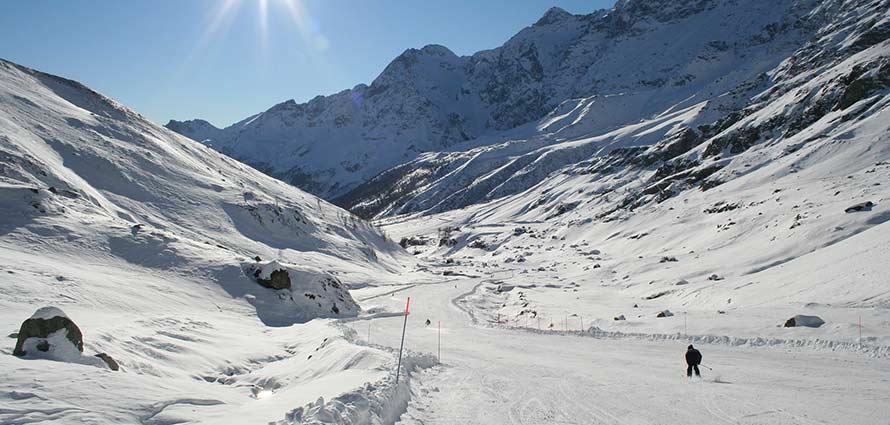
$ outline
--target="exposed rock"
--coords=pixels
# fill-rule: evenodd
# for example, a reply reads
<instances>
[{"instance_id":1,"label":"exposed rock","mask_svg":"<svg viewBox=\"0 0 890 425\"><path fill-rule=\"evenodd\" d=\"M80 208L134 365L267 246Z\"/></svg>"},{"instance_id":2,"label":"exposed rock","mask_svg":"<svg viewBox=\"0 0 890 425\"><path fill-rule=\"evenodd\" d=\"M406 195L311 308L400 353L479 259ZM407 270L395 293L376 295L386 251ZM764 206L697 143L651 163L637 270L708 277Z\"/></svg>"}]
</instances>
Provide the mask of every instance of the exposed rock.
<instances>
[{"instance_id":1,"label":"exposed rock","mask_svg":"<svg viewBox=\"0 0 890 425\"><path fill-rule=\"evenodd\" d=\"M662 291L645 297L644 299L649 300L655 299L671 293L671 291Z\"/></svg>"},{"instance_id":2,"label":"exposed rock","mask_svg":"<svg viewBox=\"0 0 890 425\"><path fill-rule=\"evenodd\" d=\"M258 275L256 279L259 284L265 287L278 290L279 289L287 289L291 288L291 282L287 270L276 270L271 272L268 279L264 279Z\"/></svg>"},{"instance_id":3,"label":"exposed rock","mask_svg":"<svg viewBox=\"0 0 890 425\"><path fill-rule=\"evenodd\" d=\"M119 369L119 364L109 355L105 353L99 353L94 356L99 358L105 362L112 371L118 371Z\"/></svg>"},{"instance_id":4,"label":"exposed rock","mask_svg":"<svg viewBox=\"0 0 890 425\"><path fill-rule=\"evenodd\" d=\"M673 313L668 310L665 310L658 312L656 315L657 318L661 318L670 317L674 315Z\"/></svg>"},{"instance_id":5,"label":"exposed rock","mask_svg":"<svg viewBox=\"0 0 890 425\"><path fill-rule=\"evenodd\" d=\"M625 316L623 314L618 316L617 316L613 318L613 320L618 321L622 321L626 320Z\"/></svg>"},{"instance_id":6,"label":"exposed rock","mask_svg":"<svg viewBox=\"0 0 890 425\"><path fill-rule=\"evenodd\" d=\"M708 278L708 280L712 281L716 281L723 280L723 278L716 274L711 274Z\"/></svg>"},{"instance_id":7,"label":"exposed rock","mask_svg":"<svg viewBox=\"0 0 890 425\"><path fill-rule=\"evenodd\" d=\"M784 322L784 327L808 327L817 328L821 326L825 323L821 318L817 316L803 315L796 315Z\"/></svg>"},{"instance_id":8,"label":"exposed rock","mask_svg":"<svg viewBox=\"0 0 890 425\"><path fill-rule=\"evenodd\" d=\"M59 309L55 307L44 307L39 309L28 319L24 321L17 335L17 341L13 354L17 356L26 356L33 349L45 352L55 349L58 344L70 343L70 347L58 347L64 351L68 351L72 348L81 354L83 350L83 338L80 329ZM63 332L63 338L58 338L59 332Z\"/></svg>"},{"instance_id":9,"label":"exposed rock","mask_svg":"<svg viewBox=\"0 0 890 425\"><path fill-rule=\"evenodd\" d=\"M675 262L679 261L675 258L677 257L669 256L663 256L660 260L659 262L661 263L670 262Z\"/></svg>"},{"instance_id":10,"label":"exposed rock","mask_svg":"<svg viewBox=\"0 0 890 425\"><path fill-rule=\"evenodd\" d=\"M399 245L403 248L407 248L411 246L422 246L427 244L426 239L413 237L404 237L400 240Z\"/></svg>"},{"instance_id":11,"label":"exposed rock","mask_svg":"<svg viewBox=\"0 0 890 425\"><path fill-rule=\"evenodd\" d=\"M487 248L487 245L485 241L481 239L474 239L468 246L468 247L478 249L483 249L483 250Z\"/></svg>"},{"instance_id":12,"label":"exposed rock","mask_svg":"<svg viewBox=\"0 0 890 425\"><path fill-rule=\"evenodd\" d=\"M845 209L845 213L859 212L864 211L869 211L875 204L871 201L865 201L867 202L858 203L851 206Z\"/></svg>"}]
</instances>

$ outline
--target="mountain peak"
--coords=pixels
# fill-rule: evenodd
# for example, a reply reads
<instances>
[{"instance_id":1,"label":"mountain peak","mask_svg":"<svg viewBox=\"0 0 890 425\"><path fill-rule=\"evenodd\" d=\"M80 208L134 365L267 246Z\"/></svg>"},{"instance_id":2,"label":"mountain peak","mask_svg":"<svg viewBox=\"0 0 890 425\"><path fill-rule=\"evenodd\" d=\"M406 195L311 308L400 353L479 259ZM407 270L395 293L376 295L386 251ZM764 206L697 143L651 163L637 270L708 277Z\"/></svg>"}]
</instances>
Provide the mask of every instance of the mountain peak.
<instances>
[{"instance_id":1,"label":"mountain peak","mask_svg":"<svg viewBox=\"0 0 890 425\"><path fill-rule=\"evenodd\" d=\"M533 25L536 26L541 26L553 24L571 17L575 16L561 8L554 6L547 10L543 16Z\"/></svg>"},{"instance_id":2,"label":"mountain peak","mask_svg":"<svg viewBox=\"0 0 890 425\"><path fill-rule=\"evenodd\" d=\"M446 47L442 45L436 44L428 44L420 49L420 52L428 55L443 56L456 56L456 54Z\"/></svg>"},{"instance_id":3,"label":"mountain peak","mask_svg":"<svg viewBox=\"0 0 890 425\"><path fill-rule=\"evenodd\" d=\"M171 119L163 126L168 129L197 141L203 141L215 138L221 131L221 130L208 121L201 119L195 119L180 121Z\"/></svg>"}]
</instances>

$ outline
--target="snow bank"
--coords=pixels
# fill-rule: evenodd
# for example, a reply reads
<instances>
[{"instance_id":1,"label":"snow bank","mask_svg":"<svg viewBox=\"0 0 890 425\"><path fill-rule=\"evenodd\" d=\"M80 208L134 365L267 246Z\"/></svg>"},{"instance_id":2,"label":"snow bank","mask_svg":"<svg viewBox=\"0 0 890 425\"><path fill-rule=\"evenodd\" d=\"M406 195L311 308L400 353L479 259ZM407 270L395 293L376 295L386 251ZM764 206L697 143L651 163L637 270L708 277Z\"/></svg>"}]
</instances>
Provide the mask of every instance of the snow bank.
<instances>
[{"instance_id":1,"label":"snow bank","mask_svg":"<svg viewBox=\"0 0 890 425\"><path fill-rule=\"evenodd\" d=\"M409 353L402 357L402 370L399 382L395 384L395 374L391 373L384 380L374 383L367 383L359 389L348 392L326 402L322 397L314 402L293 410L286 415L284 420L276 424L280 425L313 424L369 424L378 425L394 423L406 411L411 394L410 383L412 375L418 370L432 367L437 364L436 357L429 354Z\"/></svg>"},{"instance_id":2,"label":"snow bank","mask_svg":"<svg viewBox=\"0 0 890 425\"><path fill-rule=\"evenodd\" d=\"M69 318L61 309L52 306L48 306L37 309L34 314L29 318L34 319L38 319L47 320L56 317Z\"/></svg>"}]
</instances>

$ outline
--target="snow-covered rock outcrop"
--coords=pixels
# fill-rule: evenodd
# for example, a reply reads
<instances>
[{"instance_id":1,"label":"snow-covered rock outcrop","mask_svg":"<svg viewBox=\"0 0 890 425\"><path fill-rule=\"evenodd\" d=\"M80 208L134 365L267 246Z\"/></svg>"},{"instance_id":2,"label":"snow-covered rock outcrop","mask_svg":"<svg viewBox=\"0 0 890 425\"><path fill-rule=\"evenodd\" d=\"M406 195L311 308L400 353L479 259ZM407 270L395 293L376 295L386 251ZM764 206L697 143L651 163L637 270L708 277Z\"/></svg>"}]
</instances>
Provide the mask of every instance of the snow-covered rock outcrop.
<instances>
[{"instance_id":1,"label":"snow-covered rock outcrop","mask_svg":"<svg viewBox=\"0 0 890 425\"><path fill-rule=\"evenodd\" d=\"M246 263L244 267L247 273L256 279L257 283L265 287L282 292L287 302L292 303L294 308L288 307L287 310L295 310L307 320L319 317L354 317L359 313L360 308L342 282L334 276L316 269L288 264L283 264L278 261L272 261L267 263Z\"/></svg>"}]
</instances>

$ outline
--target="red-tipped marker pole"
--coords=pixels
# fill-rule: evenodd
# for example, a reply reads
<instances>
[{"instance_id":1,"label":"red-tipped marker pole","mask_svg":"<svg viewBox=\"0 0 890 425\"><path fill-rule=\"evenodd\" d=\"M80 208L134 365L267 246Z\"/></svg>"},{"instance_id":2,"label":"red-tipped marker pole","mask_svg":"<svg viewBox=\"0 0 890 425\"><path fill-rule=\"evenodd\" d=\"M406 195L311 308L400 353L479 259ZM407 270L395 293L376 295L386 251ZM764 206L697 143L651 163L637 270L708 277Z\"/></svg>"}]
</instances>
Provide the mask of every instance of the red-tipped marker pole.
<instances>
[{"instance_id":1,"label":"red-tipped marker pole","mask_svg":"<svg viewBox=\"0 0 890 425\"><path fill-rule=\"evenodd\" d=\"M407 300L405 312L405 316L403 326L403 331L401 339L400 347L397 366L397 371L395 383L398 384L400 375L400 367L401 361L407 323L407 318L409 313L410 301L410 297L408 297Z\"/></svg>"}]
</instances>

